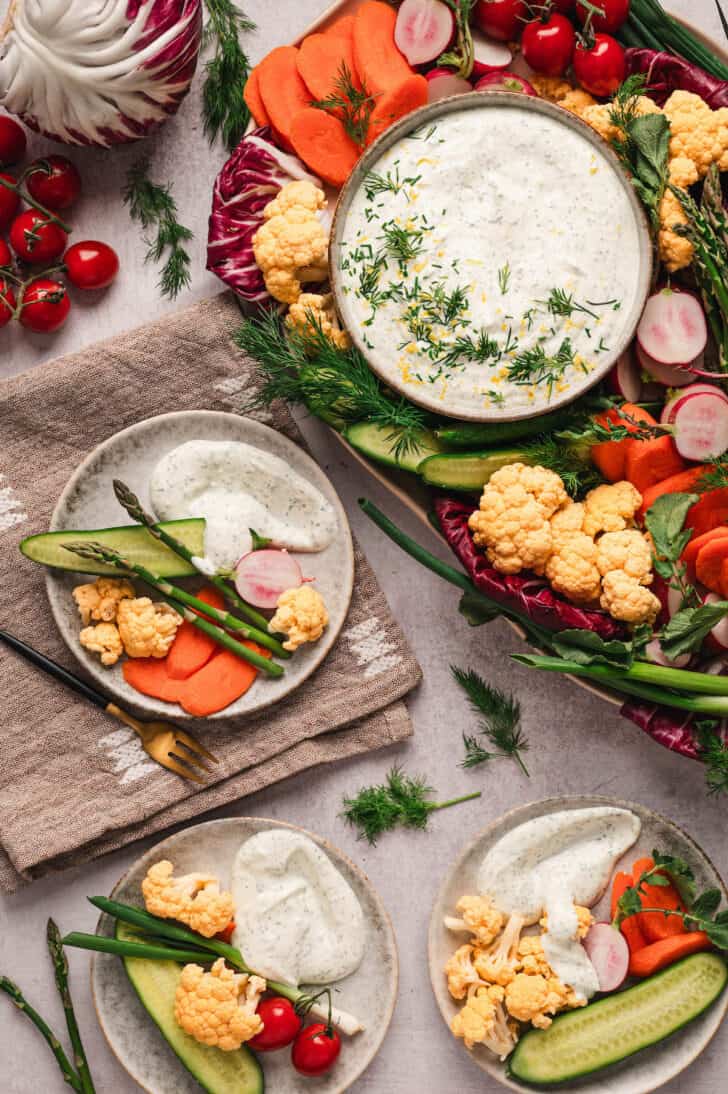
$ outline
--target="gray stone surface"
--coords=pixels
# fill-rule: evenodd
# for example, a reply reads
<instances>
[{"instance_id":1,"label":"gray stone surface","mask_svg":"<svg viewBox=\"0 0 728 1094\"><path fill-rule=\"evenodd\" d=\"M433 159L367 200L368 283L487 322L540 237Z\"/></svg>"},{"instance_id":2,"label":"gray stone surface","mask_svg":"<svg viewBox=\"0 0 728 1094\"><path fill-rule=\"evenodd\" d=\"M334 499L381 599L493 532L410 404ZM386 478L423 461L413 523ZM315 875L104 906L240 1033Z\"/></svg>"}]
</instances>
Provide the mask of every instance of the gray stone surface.
<instances>
[{"instance_id":1,"label":"gray stone surface","mask_svg":"<svg viewBox=\"0 0 728 1094\"><path fill-rule=\"evenodd\" d=\"M363 494L377 502L409 531L426 539L427 533L355 465L316 423L303 423L315 453L337 486L362 544L425 670L425 681L410 706L417 731L414 740L393 754L380 754L279 786L217 814L268 816L306 825L336 843L370 875L392 915L401 952L401 989L393 1025L380 1055L353 1090L410 1094L423 1090L495 1094L498 1088L475 1068L444 1028L430 990L426 958L426 928L434 893L450 859L485 823L513 805L558 793L604 793L637 800L668 815L686 828L726 874L725 802L706 797L701 767L664 752L602 702L564 680L534 676L508 660L520 644L502 623L471 631L457 616L455 591L407 560L360 515L355 500ZM120 251L124 272L108 295L99 301L79 302L65 330L54 339L5 329L0 335L0 375L9 375L174 308L158 300L153 269L142 267L143 246L118 199L119 178L137 151L122 148L111 155L92 151L70 153L82 170L87 192L75 216L80 238L104 237ZM0 900L0 970L18 980L41 1012L60 1030L63 1020L44 946L44 921L52 913L63 929L92 930L96 917L84 896L108 891L130 862L150 844L144 843ZM482 800L433 817L429 833L392 833L375 850L357 842L338 816L342 795L380 777L395 759L424 774L447 796L481 787ZM532 748L528 758L530 781L508 763L480 773L459 769L460 733L472 723L465 704L450 681L448 665L476 666L494 682L519 693ZM209 150L199 123L197 79L193 94L150 146L159 179L173 179L183 216L197 233L193 288L178 304L216 292L217 282L203 271L203 251L211 182L222 157L219 149ZM28 1023L3 998L0 1002L0 1090L9 1094L49 1094L66 1089L48 1052ZM71 953L72 979L78 1016L100 1094L132 1094L137 1088L114 1059L95 1021L86 955ZM261 28L250 44L254 58L302 30L321 9L321 0L248 0L246 8ZM663 1088L666 1094L715 1094L724 1089L728 1042L724 1031L684 1077ZM670 0L668 7L688 17L719 39L722 34L712 0ZM50 147L35 137L33 152ZM33 825L33 803L28 803L27 824Z\"/></svg>"}]
</instances>

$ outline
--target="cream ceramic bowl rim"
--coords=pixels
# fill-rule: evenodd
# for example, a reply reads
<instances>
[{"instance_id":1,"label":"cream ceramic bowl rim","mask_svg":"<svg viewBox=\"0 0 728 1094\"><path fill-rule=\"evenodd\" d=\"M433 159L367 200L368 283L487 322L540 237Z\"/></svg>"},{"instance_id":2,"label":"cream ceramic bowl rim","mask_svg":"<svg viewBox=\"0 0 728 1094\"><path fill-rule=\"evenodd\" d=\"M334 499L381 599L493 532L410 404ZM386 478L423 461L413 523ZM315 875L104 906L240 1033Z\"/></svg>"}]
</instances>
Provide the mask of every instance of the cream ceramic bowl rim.
<instances>
[{"instance_id":1,"label":"cream ceramic bowl rim","mask_svg":"<svg viewBox=\"0 0 728 1094\"><path fill-rule=\"evenodd\" d=\"M364 1073L378 1054L390 1027L399 996L400 967L396 933L390 915L375 885L364 871L332 841L304 827L269 817L243 816L219 818L190 826L196 828L224 824L252 822L296 832L309 838L329 855L333 853L335 866L337 858L343 862L368 892L381 918L388 936L392 961L391 970L392 991L391 998L381 1024L381 1033L368 1059L346 1087L334 1087L327 1094L344 1094ZM92 954L89 975L93 1004L97 1020L108 1045L117 1061L146 1094L158 1094L152 1087L145 1086L127 1066L102 1019L97 996L96 969L98 954ZM117 892L129 875L145 857L155 854L180 832L175 831L145 851L133 861L114 885L109 898L114 899ZM99 934L102 923L111 917L101 912L93 932ZM264 1055L261 1064L265 1083ZM189 832L190 827L182 827L179 831Z\"/></svg>"},{"instance_id":2,"label":"cream ceramic bowl rim","mask_svg":"<svg viewBox=\"0 0 728 1094\"><path fill-rule=\"evenodd\" d=\"M428 104L409 114L385 130L362 155L339 194L334 211L329 244L330 282L337 310L355 346L381 381L412 403L440 417L479 422L502 422L526 420L564 407L586 393L605 377L632 340L649 294L653 274L654 248L645 211L626 175L615 152L589 125L565 109L542 99L508 91L478 92L474 91ZM383 368L375 353L365 343L357 326L348 327L344 319L346 308L339 259L339 251L349 208L365 177L374 167L382 155L403 136L445 115L466 110L488 110L496 107L535 111L579 133L598 150L618 177L634 215L638 239L637 260L641 266L637 290L619 338L575 392L563 393L535 412L527 407L516 413L501 412L484 408L448 410L446 400L422 398Z\"/></svg>"},{"instance_id":3,"label":"cream ceramic bowl rim","mask_svg":"<svg viewBox=\"0 0 728 1094\"><path fill-rule=\"evenodd\" d=\"M438 911L452 879L479 843L503 826L503 835L512 830L530 812L529 819L566 809L590 808L603 806L625 809L650 818L676 831L695 851L698 857L707 863L718 882L724 900L728 899L728 889L720 873L704 850L682 826L653 809L640 803L607 796L582 794L550 797L516 806L495 818L468 841L447 870L437 889L428 926L427 950L431 986L437 1007L449 1033L449 1018L440 1004L443 970L436 962L437 936L442 926ZM719 1030L728 1010L728 987L708 1012L714 1010L720 1016L714 1028L696 1051L679 1062L672 1071L655 1085L642 1088L639 1094L651 1094L682 1073L704 1052ZM501 1085L511 1090L524 1091L533 1089L507 1076L503 1063L494 1060L493 1069L488 1068L480 1058L473 1056L473 1062ZM584 1077L591 1081L599 1081L599 1071ZM564 1090L579 1089L572 1083L562 1084ZM624 1064L629 1065L629 1057Z\"/></svg>"}]
</instances>

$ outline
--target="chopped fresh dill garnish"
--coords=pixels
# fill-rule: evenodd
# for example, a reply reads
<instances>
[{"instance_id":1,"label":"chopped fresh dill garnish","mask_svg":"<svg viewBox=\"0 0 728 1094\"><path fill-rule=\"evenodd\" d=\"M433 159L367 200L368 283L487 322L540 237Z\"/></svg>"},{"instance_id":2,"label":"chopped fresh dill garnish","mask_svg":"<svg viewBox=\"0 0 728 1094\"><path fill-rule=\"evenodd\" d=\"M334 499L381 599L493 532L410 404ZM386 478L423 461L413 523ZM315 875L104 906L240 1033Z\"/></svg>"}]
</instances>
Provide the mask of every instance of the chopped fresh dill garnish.
<instances>
[{"instance_id":1,"label":"chopped fresh dill garnish","mask_svg":"<svg viewBox=\"0 0 728 1094\"><path fill-rule=\"evenodd\" d=\"M589 448L577 443L570 444L559 436L552 434L542 434L525 443L522 454L535 464L552 470L561 478L568 493L575 498L581 496L587 491L601 484L603 479L589 458Z\"/></svg>"},{"instance_id":2,"label":"chopped fresh dill garnish","mask_svg":"<svg viewBox=\"0 0 728 1094\"><path fill-rule=\"evenodd\" d=\"M406 225L398 224L394 221L390 221L382 226L382 235L386 251L396 259L402 275L406 275L408 271L408 264L422 253L424 245L424 233L432 229L425 224L420 225L409 221Z\"/></svg>"},{"instance_id":3,"label":"chopped fresh dill garnish","mask_svg":"<svg viewBox=\"0 0 728 1094\"><path fill-rule=\"evenodd\" d=\"M508 379L519 386L543 384L547 386L550 395L554 386L563 376L567 368L575 364L575 353L570 339L565 337L555 354L548 354L542 344L521 352L508 364Z\"/></svg>"},{"instance_id":4,"label":"chopped fresh dill garnish","mask_svg":"<svg viewBox=\"0 0 728 1094\"><path fill-rule=\"evenodd\" d=\"M598 345L594 351L596 354L609 351L609 347L606 342L603 336L600 339L600 340Z\"/></svg>"},{"instance_id":5,"label":"chopped fresh dill garnish","mask_svg":"<svg viewBox=\"0 0 728 1094\"><path fill-rule=\"evenodd\" d=\"M383 175L375 172L369 172L366 176L363 184L367 199L371 201L377 196L384 193L390 193L396 195L404 191L409 201L409 196L406 191L406 187L414 187L420 179L421 175L411 176L400 179L399 166L395 165L394 171L390 170Z\"/></svg>"},{"instance_id":6,"label":"chopped fresh dill garnish","mask_svg":"<svg viewBox=\"0 0 728 1094\"><path fill-rule=\"evenodd\" d=\"M367 141L372 113L376 104L376 97L368 91L365 82L360 88L355 84L352 74L346 63L342 62L338 72L333 91L324 99L311 101L311 106L331 114L340 119L347 134L359 148L363 149Z\"/></svg>"},{"instance_id":7,"label":"chopped fresh dill garnish","mask_svg":"<svg viewBox=\"0 0 728 1094\"><path fill-rule=\"evenodd\" d=\"M452 676L467 695L471 707L479 716L479 731L498 752L490 753L480 745L475 737L464 735L466 757L462 766L471 767L499 756L514 758L527 777L529 773L520 754L528 750L529 744L521 726L521 712L518 700L486 682L478 673L471 669L467 671L451 665Z\"/></svg>"},{"instance_id":8,"label":"chopped fresh dill garnish","mask_svg":"<svg viewBox=\"0 0 728 1094\"><path fill-rule=\"evenodd\" d=\"M545 306L552 315L566 318L570 318L576 311L589 315L595 319L599 318L598 314L574 300L573 294L559 288L553 288L546 301L540 300L535 303Z\"/></svg>"},{"instance_id":9,"label":"chopped fresh dill garnish","mask_svg":"<svg viewBox=\"0 0 728 1094\"><path fill-rule=\"evenodd\" d=\"M447 351L437 360L437 364L449 367L463 363L494 363L500 360L501 350L499 343L489 335L484 328L476 333L460 335L447 345Z\"/></svg>"},{"instance_id":10,"label":"chopped fresh dill garnish","mask_svg":"<svg viewBox=\"0 0 728 1094\"><path fill-rule=\"evenodd\" d=\"M486 394L489 400L496 406L500 407L504 405L506 401L505 396L502 392L493 389L489 389Z\"/></svg>"},{"instance_id":11,"label":"chopped fresh dill garnish","mask_svg":"<svg viewBox=\"0 0 728 1094\"><path fill-rule=\"evenodd\" d=\"M505 295L508 291L511 277L511 269L509 264L507 261L506 264L498 270L498 282L501 295Z\"/></svg>"}]
</instances>

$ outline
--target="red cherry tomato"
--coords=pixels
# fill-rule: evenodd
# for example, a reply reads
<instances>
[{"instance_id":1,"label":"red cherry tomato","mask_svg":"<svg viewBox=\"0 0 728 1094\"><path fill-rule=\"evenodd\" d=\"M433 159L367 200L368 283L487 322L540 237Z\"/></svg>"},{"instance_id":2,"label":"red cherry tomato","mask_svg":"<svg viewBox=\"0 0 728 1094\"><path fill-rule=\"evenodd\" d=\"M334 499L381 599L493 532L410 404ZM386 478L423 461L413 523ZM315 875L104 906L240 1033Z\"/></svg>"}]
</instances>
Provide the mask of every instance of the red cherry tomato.
<instances>
[{"instance_id":1,"label":"red cherry tomato","mask_svg":"<svg viewBox=\"0 0 728 1094\"><path fill-rule=\"evenodd\" d=\"M550 76L562 76L571 63L575 41L575 32L573 26L564 15L553 13L544 21L540 19L527 23L522 35L522 50L525 60L537 73Z\"/></svg>"},{"instance_id":2,"label":"red cherry tomato","mask_svg":"<svg viewBox=\"0 0 728 1094\"><path fill-rule=\"evenodd\" d=\"M20 204L20 199L17 191L9 189L5 185L0 185L0 229L6 229L16 215ZM0 178L14 184L16 181L12 176L6 173L0 173Z\"/></svg>"},{"instance_id":3,"label":"red cherry tomato","mask_svg":"<svg viewBox=\"0 0 728 1094\"><path fill-rule=\"evenodd\" d=\"M574 9L576 0L552 0L552 10L562 14L571 14Z\"/></svg>"},{"instance_id":4,"label":"red cherry tomato","mask_svg":"<svg viewBox=\"0 0 728 1094\"><path fill-rule=\"evenodd\" d=\"M23 298L19 317L21 324L33 331L48 333L58 330L64 324L70 309L70 301L65 286L57 281L45 278L41 278L28 285Z\"/></svg>"},{"instance_id":5,"label":"red cherry tomato","mask_svg":"<svg viewBox=\"0 0 728 1094\"><path fill-rule=\"evenodd\" d=\"M67 250L64 256L68 277L72 284L81 289L99 289L107 287L115 278L119 268L119 261L116 252L108 245L102 242L89 240L76 243Z\"/></svg>"},{"instance_id":6,"label":"red cherry tomato","mask_svg":"<svg viewBox=\"0 0 728 1094\"><path fill-rule=\"evenodd\" d=\"M247 1043L255 1051L263 1052L274 1051L287 1046L294 1040L301 1029L302 1022L293 1005L289 1000L278 996L264 999L258 1004L257 1013L263 1022L265 1028Z\"/></svg>"},{"instance_id":7,"label":"red cherry tomato","mask_svg":"<svg viewBox=\"0 0 728 1094\"><path fill-rule=\"evenodd\" d=\"M81 178L74 164L62 155L49 155L33 162L28 169L26 176L27 189L34 199L51 210L61 210L70 207L77 199L81 191Z\"/></svg>"},{"instance_id":8,"label":"red cherry tomato","mask_svg":"<svg viewBox=\"0 0 728 1094\"><path fill-rule=\"evenodd\" d=\"M5 279L0 279L0 328L3 327L12 319L16 305L16 298L12 288Z\"/></svg>"},{"instance_id":9,"label":"red cherry tomato","mask_svg":"<svg viewBox=\"0 0 728 1094\"><path fill-rule=\"evenodd\" d=\"M0 238L0 266L9 266L12 262L12 256L10 250L4 240Z\"/></svg>"},{"instance_id":10,"label":"red cherry tomato","mask_svg":"<svg viewBox=\"0 0 728 1094\"><path fill-rule=\"evenodd\" d=\"M595 5L603 11L604 15L592 14L591 25L595 31L606 31L612 33L618 29L626 20L630 11L630 0L599 0ZM577 14L581 22L585 23L589 13L587 9L581 4L577 3Z\"/></svg>"},{"instance_id":11,"label":"red cherry tomato","mask_svg":"<svg viewBox=\"0 0 728 1094\"><path fill-rule=\"evenodd\" d=\"M611 35L596 33L592 45L577 43L573 56L574 72L579 83L585 90L595 96L606 97L612 94L624 81L626 74L626 61L624 48Z\"/></svg>"},{"instance_id":12,"label":"red cherry tomato","mask_svg":"<svg viewBox=\"0 0 728 1094\"><path fill-rule=\"evenodd\" d=\"M475 21L482 32L493 38L504 41L514 40L519 37L525 21L528 17L527 5L525 0L478 0L474 14Z\"/></svg>"},{"instance_id":13,"label":"red cherry tomato","mask_svg":"<svg viewBox=\"0 0 728 1094\"><path fill-rule=\"evenodd\" d=\"M26 150L26 136L22 127L13 119L3 114L0 118L0 163L7 165L15 164L24 158Z\"/></svg>"},{"instance_id":14,"label":"red cherry tomato","mask_svg":"<svg viewBox=\"0 0 728 1094\"><path fill-rule=\"evenodd\" d=\"M340 1053L341 1043L338 1033L325 1023L314 1023L301 1030L294 1041L291 1056L293 1066L302 1074L309 1076L316 1076L324 1074L332 1068Z\"/></svg>"},{"instance_id":15,"label":"red cherry tomato","mask_svg":"<svg viewBox=\"0 0 728 1094\"><path fill-rule=\"evenodd\" d=\"M9 233L10 244L18 257L31 264L48 264L57 258L64 252L67 242L67 235L60 227L37 210L29 209L19 215L12 223Z\"/></svg>"}]
</instances>

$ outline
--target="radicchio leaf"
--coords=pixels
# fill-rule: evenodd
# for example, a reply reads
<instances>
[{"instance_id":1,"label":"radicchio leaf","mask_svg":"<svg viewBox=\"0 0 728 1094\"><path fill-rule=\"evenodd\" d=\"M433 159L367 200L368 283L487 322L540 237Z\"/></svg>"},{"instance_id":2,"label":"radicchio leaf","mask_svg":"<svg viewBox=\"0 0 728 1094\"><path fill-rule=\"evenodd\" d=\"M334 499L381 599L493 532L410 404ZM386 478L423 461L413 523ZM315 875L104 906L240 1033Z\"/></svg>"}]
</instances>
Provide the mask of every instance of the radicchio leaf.
<instances>
[{"instance_id":1,"label":"radicchio leaf","mask_svg":"<svg viewBox=\"0 0 728 1094\"><path fill-rule=\"evenodd\" d=\"M641 73L646 77L648 95L662 105L674 90L683 90L697 94L714 110L723 107L728 107L728 81L724 81L710 74L701 68L673 54L647 49L630 48L626 51L627 71L629 75Z\"/></svg>"}]
</instances>

